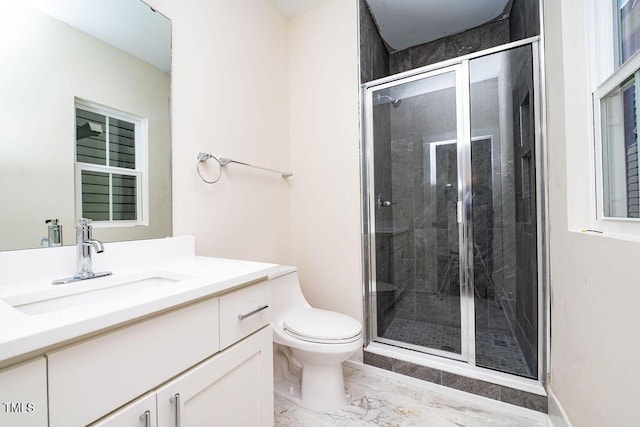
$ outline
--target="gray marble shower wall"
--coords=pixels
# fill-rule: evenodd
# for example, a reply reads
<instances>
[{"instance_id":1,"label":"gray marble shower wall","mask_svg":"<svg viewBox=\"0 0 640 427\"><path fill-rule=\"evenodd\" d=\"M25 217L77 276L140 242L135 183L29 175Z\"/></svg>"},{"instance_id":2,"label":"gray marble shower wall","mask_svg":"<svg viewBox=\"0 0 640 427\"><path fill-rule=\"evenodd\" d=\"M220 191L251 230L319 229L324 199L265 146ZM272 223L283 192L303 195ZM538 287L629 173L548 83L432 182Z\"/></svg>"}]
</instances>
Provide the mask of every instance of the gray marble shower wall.
<instances>
[{"instance_id":1,"label":"gray marble shower wall","mask_svg":"<svg viewBox=\"0 0 640 427\"><path fill-rule=\"evenodd\" d=\"M478 27L433 41L399 51L394 50L386 45L379 32L374 19L369 10L365 0L359 0L360 19L360 66L361 84L373 80L482 50L530 37L540 35L539 0L512 0L510 11Z\"/></svg>"}]
</instances>

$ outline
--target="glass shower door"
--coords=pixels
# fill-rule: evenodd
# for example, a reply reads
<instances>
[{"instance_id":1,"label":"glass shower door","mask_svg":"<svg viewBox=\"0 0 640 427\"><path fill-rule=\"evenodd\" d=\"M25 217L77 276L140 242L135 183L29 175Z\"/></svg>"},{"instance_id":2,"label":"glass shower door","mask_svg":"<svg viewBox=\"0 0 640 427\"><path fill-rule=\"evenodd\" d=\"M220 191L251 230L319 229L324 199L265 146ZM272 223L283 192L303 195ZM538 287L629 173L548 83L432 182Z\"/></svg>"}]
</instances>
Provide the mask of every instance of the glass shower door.
<instances>
[{"instance_id":1,"label":"glass shower door","mask_svg":"<svg viewBox=\"0 0 640 427\"><path fill-rule=\"evenodd\" d=\"M475 317L475 365L525 377L538 378L538 300L536 164L533 67L531 46L525 46L469 60L471 141L473 277Z\"/></svg>"},{"instance_id":2,"label":"glass shower door","mask_svg":"<svg viewBox=\"0 0 640 427\"><path fill-rule=\"evenodd\" d=\"M372 290L376 340L392 344L401 342L403 346L462 360L466 359L467 349L465 311L461 309L461 225L458 209L462 199L459 145L463 132L461 92L461 66L455 66L377 87L369 93L372 122L370 130L373 141L369 169L373 171L373 192L369 195L370 217L374 232L372 241L375 255Z\"/></svg>"}]
</instances>

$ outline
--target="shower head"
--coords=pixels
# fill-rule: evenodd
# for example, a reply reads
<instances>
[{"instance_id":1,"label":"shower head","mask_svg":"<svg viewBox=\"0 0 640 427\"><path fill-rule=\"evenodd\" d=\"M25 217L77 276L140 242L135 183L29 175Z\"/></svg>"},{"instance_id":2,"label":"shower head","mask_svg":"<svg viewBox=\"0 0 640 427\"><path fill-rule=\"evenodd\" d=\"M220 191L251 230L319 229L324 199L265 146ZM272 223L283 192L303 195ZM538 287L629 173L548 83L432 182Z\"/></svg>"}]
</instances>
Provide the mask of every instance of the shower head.
<instances>
[{"instance_id":1,"label":"shower head","mask_svg":"<svg viewBox=\"0 0 640 427\"><path fill-rule=\"evenodd\" d=\"M395 99L390 96L377 94L377 99L379 102L384 100L388 100L392 105L394 108L398 108L400 105L402 101L402 99Z\"/></svg>"}]
</instances>

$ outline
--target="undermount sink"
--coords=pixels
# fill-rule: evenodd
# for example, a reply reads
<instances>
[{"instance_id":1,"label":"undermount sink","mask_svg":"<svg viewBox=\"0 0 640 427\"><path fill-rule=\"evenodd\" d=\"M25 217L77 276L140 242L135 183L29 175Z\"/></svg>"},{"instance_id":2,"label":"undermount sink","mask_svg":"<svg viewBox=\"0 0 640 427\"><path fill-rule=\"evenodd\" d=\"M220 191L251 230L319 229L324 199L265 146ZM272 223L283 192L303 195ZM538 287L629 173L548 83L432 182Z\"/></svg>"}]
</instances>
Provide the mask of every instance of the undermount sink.
<instances>
[{"instance_id":1,"label":"undermount sink","mask_svg":"<svg viewBox=\"0 0 640 427\"><path fill-rule=\"evenodd\" d=\"M151 294L156 290L169 286L173 286L185 280L192 278L191 276L166 272L153 272L149 273L131 275L123 277L111 276L107 278L93 279L74 283L64 288L49 289L31 293L4 298L3 301L22 313L29 315L37 315L81 305L94 303L111 299L129 299Z\"/></svg>"}]
</instances>

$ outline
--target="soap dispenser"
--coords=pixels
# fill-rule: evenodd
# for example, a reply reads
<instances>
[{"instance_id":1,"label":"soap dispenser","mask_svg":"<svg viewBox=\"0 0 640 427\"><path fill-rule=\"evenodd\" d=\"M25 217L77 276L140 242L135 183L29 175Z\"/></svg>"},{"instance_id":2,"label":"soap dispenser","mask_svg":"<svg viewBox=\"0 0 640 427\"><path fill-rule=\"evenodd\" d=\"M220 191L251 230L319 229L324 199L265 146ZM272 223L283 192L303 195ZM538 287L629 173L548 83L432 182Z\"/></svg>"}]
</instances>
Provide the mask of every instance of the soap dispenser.
<instances>
[{"instance_id":1,"label":"soap dispenser","mask_svg":"<svg viewBox=\"0 0 640 427\"><path fill-rule=\"evenodd\" d=\"M63 245L62 238L62 225L60 224L58 219L49 219L45 221L45 224L48 224L48 233L47 237L42 239L41 246L46 247L58 247Z\"/></svg>"}]
</instances>

